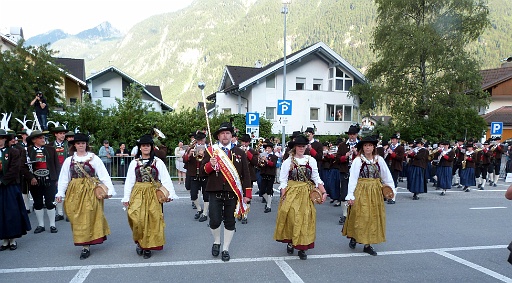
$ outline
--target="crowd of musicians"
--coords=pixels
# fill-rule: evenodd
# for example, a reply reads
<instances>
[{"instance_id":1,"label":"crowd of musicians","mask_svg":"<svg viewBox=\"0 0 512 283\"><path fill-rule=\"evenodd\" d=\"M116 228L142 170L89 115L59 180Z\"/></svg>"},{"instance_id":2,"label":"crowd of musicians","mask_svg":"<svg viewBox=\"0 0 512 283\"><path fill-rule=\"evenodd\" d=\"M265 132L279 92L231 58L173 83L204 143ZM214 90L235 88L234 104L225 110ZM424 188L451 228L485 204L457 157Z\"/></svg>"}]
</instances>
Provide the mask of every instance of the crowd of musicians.
<instances>
[{"instance_id":1,"label":"crowd of musicians","mask_svg":"<svg viewBox=\"0 0 512 283\"><path fill-rule=\"evenodd\" d=\"M350 240L349 247L355 249L357 242L364 245L363 251L371 255L378 255L371 245L385 241L385 203L395 204L397 183L405 177L413 200L418 200L421 193L426 193L429 181L443 195L455 186L467 192L473 189L483 190L488 186L496 186L500 173L501 159L508 149L498 138L481 143L461 140L430 143L420 139L404 144L398 135L393 135L388 142L372 136L360 139L358 126L353 124L345 134L349 137L334 143L320 143L315 137L315 128L308 127L304 132L294 131L289 142L281 145L271 139L262 139L256 145L248 134L237 136L233 125L225 121L215 132L195 131L189 135L190 143L179 157L186 172L185 187L189 192L195 212L193 218L201 222L208 221L212 238L211 255L226 261L230 260L229 246L234 236L236 222L247 225L252 197L258 195L265 204L264 213L272 213L274 192L279 193L274 240L285 243L287 253L292 255L296 249L300 259L307 259L306 251L315 247L316 233L316 208L310 197L310 192L315 189L322 194L318 203L323 203L328 198L334 207L341 207L339 224L344 225L342 234ZM91 254L91 246L103 243L111 232L104 214L104 200L116 194L108 172L100 158L90 151L88 135L70 132L59 126L51 130L53 142L47 143L48 133L39 131L13 133L0 129L0 237L0 251L18 249L16 240L32 230L28 215L33 210L38 224L33 230L35 234L45 232L58 233L56 222L65 218L71 226L74 245L80 247L80 259L87 259ZM136 254L146 259L151 257L153 251L162 250L165 243L163 204L178 198L166 166L156 153L154 136L144 135L137 142L135 157L128 166L122 202L127 212L128 224L132 230ZM393 198L382 200L381 184L389 185L395 192ZM251 192L255 182L259 191ZM45 211L50 225L45 226ZM29 192L33 200L33 206L29 201Z\"/></svg>"}]
</instances>

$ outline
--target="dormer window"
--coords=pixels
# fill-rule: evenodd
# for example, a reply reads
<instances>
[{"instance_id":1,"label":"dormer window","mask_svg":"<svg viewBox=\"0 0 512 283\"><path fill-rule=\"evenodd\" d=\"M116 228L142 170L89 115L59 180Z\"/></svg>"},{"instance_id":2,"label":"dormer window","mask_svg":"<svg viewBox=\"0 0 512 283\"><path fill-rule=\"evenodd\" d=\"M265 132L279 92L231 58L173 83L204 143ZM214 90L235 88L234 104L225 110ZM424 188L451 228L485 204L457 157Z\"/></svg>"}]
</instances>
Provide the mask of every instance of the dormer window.
<instances>
[{"instance_id":1,"label":"dormer window","mask_svg":"<svg viewBox=\"0 0 512 283\"><path fill-rule=\"evenodd\" d=\"M331 91L349 91L353 84L353 78L348 74L342 71L339 67L333 67L329 69L329 75L328 90Z\"/></svg>"}]
</instances>

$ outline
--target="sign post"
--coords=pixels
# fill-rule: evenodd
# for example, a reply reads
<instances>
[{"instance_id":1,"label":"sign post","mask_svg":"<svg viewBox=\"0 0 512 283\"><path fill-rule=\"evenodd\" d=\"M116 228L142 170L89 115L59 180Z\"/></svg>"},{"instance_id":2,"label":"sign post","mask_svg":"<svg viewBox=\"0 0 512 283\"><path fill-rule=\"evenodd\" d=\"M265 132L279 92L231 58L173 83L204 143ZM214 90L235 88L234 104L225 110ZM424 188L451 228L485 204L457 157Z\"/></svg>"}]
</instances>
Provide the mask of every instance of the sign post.
<instances>
[{"instance_id":1,"label":"sign post","mask_svg":"<svg viewBox=\"0 0 512 283\"><path fill-rule=\"evenodd\" d=\"M503 131L503 122L491 122L491 127L490 131L491 139L494 139L498 137L501 138Z\"/></svg>"}]
</instances>

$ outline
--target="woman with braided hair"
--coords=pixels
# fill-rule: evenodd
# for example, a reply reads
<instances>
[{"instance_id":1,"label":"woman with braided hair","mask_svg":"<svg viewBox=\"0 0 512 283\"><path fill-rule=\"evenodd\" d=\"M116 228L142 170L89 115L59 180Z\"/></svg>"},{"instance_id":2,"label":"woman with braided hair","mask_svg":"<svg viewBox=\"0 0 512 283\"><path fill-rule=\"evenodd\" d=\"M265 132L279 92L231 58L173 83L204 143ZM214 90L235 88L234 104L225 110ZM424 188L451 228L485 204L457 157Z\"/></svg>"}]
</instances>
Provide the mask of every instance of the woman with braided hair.
<instances>
[{"instance_id":1,"label":"woman with braided hair","mask_svg":"<svg viewBox=\"0 0 512 283\"><path fill-rule=\"evenodd\" d=\"M306 250L314 248L314 244L316 236L316 209L310 197L310 192L313 187L317 187L322 193L322 204L326 198L326 192L322 181L319 176L317 163L315 158L305 154L306 146L309 142L305 136L299 135L293 141L288 143L288 147L291 148L289 157L281 164L280 182L281 198L278 209L274 239L280 242L287 243L287 254L293 254L295 249L299 250L298 255L301 260L307 260Z\"/></svg>"}]
</instances>

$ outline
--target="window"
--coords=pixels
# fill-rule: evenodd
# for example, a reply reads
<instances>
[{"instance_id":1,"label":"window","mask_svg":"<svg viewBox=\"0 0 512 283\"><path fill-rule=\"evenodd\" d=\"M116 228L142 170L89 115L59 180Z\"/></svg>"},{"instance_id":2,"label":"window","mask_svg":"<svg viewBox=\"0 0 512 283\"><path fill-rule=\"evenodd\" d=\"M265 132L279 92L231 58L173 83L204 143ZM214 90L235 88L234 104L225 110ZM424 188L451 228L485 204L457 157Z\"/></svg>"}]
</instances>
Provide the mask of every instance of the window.
<instances>
[{"instance_id":1,"label":"window","mask_svg":"<svg viewBox=\"0 0 512 283\"><path fill-rule=\"evenodd\" d=\"M103 97L110 97L110 89L102 89L103 95Z\"/></svg>"},{"instance_id":2,"label":"window","mask_svg":"<svg viewBox=\"0 0 512 283\"><path fill-rule=\"evenodd\" d=\"M329 69L329 79L328 90L331 91L349 91L350 89L353 85L353 79L346 73L345 73L340 69L336 67L334 67ZM333 77L333 76L335 72L335 77Z\"/></svg>"},{"instance_id":3,"label":"window","mask_svg":"<svg viewBox=\"0 0 512 283\"><path fill-rule=\"evenodd\" d=\"M70 105L73 105L77 103L77 98L70 98Z\"/></svg>"},{"instance_id":4,"label":"window","mask_svg":"<svg viewBox=\"0 0 512 283\"><path fill-rule=\"evenodd\" d=\"M227 115L231 114L231 108L223 108L222 111L223 114L229 114Z\"/></svg>"},{"instance_id":5,"label":"window","mask_svg":"<svg viewBox=\"0 0 512 283\"><path fill-rule=\"evenodd\" d=\"M301 78L297 77L296 80L296 90L304 90L305 88L306 78Z\"/></svg>"},{"instance_id":6,"label":"window","mask_svg":"<svg viewBox=\"0 0 512 283\"><path fill-rule=\"evenodd\" d=\"M314 79L313 82L313 90L322 90L322 88L323 80L321 79Z\"/></svg>"},{"instance_id":7,"label":"window","mask_svg":"<svg viewBox=\"0 0 512 283\"><path fill-rule=\"evenodd\" d=\"M319 120L319 109L317 108L310 108L310 120Z\"/></svg>"},{"instance_id":8,"label":"window","mask_svg":"<svg viewBox=\"0 0 512 283\"><path fill-rule=\"evenodd\" d=\"M326 107L326 121L343 121L348 122L352 121L352 106L350 105L337 105L327 104Z\"/></svg>"},{"instance_id":9,"label":"window","mask_svg":"<svg viewBox=\"0 0 512 283\"><path fill-rule=\"evenodd\" d=\"M277 108L273 107L266 107L265 118L268 120L275 120L275 109Z\"/></svg>"},{"instance_id":10,"label":"window","mask_svg":"<svg viewBox=\"0 0 512 283\"><path fill-rule=\"evenodd\" d=\"M276 88L275 75L276 74L273 74L266 77L266 88Z\"/></svg>"}]
</instances>

